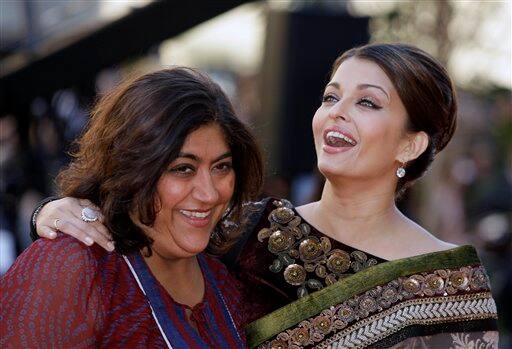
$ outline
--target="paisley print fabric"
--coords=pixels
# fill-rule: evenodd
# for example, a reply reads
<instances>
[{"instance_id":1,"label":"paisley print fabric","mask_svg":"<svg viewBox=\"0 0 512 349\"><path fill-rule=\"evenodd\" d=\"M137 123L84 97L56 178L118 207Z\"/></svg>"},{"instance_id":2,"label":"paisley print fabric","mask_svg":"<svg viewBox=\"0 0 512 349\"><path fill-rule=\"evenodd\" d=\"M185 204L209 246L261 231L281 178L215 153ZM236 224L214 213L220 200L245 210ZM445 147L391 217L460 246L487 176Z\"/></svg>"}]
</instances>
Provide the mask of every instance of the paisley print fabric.
<instances>
[{"instance_id":1,"label":"paisley print fabric","mask_svg":"<svg viewBox=\"0 0 512 349\"><path fill-rule=\"evenodd\" d=\"M54 241L41 239L32 244L18 259L0 281L1 312L0 325L1 332L0 347L5 348L33 348L37 347L72 348L102 347L107 348L163 348L167 347L152 316L150 308L144 295L140 290L121 255L115 253L108 253L99 247L87 247L71 237L60 236ZM207 283L204 300L193 308L174 302L160 284L163 299L176 327L190 347L195 347L185 328L185 315L189 313L199 335L209 346L216 347L216 334L212 332L211 319L215 317L215 295ZM243 319L237 282L228 273L225 267L214 258L206 257L207 262L216 279L228 307L240 332ZM223 323L217 323L216 330L223 330ZM206 301L211 307L204 307Z\"/></svg>"}]
</instances>

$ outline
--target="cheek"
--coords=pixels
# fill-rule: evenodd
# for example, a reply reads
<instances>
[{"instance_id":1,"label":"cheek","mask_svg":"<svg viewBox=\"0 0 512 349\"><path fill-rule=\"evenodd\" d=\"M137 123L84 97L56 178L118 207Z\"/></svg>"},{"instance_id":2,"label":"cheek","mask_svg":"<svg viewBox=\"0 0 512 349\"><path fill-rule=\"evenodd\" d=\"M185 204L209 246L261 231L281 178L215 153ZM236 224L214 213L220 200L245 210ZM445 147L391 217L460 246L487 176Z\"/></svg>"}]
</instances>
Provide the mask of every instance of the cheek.
<instances>
[{"instance_id":1,"label":"cheek","mask_svg":"<svg viewBox=\"0 0 512 349\"><path fill-rule=\"evenodd\" d=\"M321 136L322 131L323 129L323 125L325 121L323 117L320 109L318 109L315 114L312 120L312 125L313 135L316 143L318 141Z\"/></svg>"},{"instance_id":2,"label":"cheek","mask_svg":"<svg viewBox=\"0 0 512 349\"><path fill-rule=\"evenodd\" d=\"M157 186L157 192L160 203L163 209L167 209L172 208L178 203L182 200L188 195L189 189L187 185L178 181L163 177L159 182Z\"/></svg>"},{"instance_id":3,"label":"cheek","mask_svg":"<svg viewBox=\"0 0 512 349\"><path fill-rule=\"evenodd\" d=\"M230 201L232 196L235 191L235 187L236 179L235 174L233 171L232 173L229 177L228 175L225 191L225 195L228 197L228 201Z\"/></svg>"},{"instance_id":4,"label":"cheek","mask_svg":"<svg viewBox=\"0 0 512 349\"><path fill-rule=\"evenodd\" d=\"M383 119L378 121L373 120L370 122L365 123L364 127L359 127L359 131L367 147L363 147L369 152L370 152L380 159L386 159L390 156L394 156L394 151L398 145L401 131L397 125Z\"/></svg>"},{"instance_id":5,"label":"cheek","mask_svg":"<svg viewBox=\"0 0 512 349\"><path fill-rule=\"evenodd\" d=\"M230 175L226 176L221 182L221 186L220 184L219 189L220 196L222 199L222 201L229 202L233 196L235 184L236 177L234 171L232 171Z\"/></svg>"}]
</instances>

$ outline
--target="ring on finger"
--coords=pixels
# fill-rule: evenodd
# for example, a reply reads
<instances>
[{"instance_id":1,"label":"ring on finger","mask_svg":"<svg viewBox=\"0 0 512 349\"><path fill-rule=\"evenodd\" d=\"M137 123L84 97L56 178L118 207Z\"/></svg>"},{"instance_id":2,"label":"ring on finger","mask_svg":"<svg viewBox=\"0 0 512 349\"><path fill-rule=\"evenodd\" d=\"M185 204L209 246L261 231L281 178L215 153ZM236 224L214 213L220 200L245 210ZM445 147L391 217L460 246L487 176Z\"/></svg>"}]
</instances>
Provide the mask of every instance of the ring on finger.
<instances>
[{"instance_id":1,"label":"ring on finger","mask_svg":"<svg viewBox=\"0 0 512 349\"><path fill-rule=\"evenodd\" d=\"M58 230L59 230L58 225L58 224L60 220L59 218L56 218L53 223L55 229Z\"/></svg>"},{"instance_id":2,"label":"ring on finger","mask_svg":"<svg viewBox=\"0 0 512 349\"><path fill-rule=\"evenodd\" d=\"M98 212L90 207L86 206L88 207L84 207L81 212L81 219L85 222L94 222L98 220L99 216Z\"/></svg>"}]
</instances>

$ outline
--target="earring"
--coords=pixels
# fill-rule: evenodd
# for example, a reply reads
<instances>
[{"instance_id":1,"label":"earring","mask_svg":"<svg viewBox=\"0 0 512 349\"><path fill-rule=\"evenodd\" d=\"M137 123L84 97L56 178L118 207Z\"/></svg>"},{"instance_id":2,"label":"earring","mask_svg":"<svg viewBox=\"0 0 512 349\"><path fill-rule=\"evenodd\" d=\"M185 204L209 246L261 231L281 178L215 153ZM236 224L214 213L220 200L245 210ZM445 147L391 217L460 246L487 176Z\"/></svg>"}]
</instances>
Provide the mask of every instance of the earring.
<instances>
[{"instance_id":1,"label":"earring","mask_svg":"<svg viewBox=\"0 0 512 349\"><path fill-rule=\"evenodd\" d=\"M406 172L405 167L404 169L404 164L401 164L396 171L396 176L399 178L403 178L405 176Z\"/></svg>"}]
</instances>

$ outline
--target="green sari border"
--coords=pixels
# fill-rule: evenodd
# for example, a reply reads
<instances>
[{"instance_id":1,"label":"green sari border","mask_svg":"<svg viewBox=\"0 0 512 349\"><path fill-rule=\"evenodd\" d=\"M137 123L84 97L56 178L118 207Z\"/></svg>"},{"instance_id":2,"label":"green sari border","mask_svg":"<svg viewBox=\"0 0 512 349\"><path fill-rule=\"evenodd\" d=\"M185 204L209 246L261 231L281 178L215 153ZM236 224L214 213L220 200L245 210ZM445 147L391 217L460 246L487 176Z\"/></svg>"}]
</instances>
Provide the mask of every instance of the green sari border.
<instances>
[{"instance_id":1,"label":"green sari border","mask_svg":"<svg viewBox=\"0 0 512 349\"><path fill-rule=\"evenodd\" d=\"M324 310L329 308L368 290L396 279L402 277L438 269L448 269L472 265L481 264L476 251L473 246L465 245L453 249L437 252L381 263L358 272L303 298L299 299L260 318L247 325L245 329L249 348L253 348L306 319L319 314Z\"/></svg>"}]
</instances>

